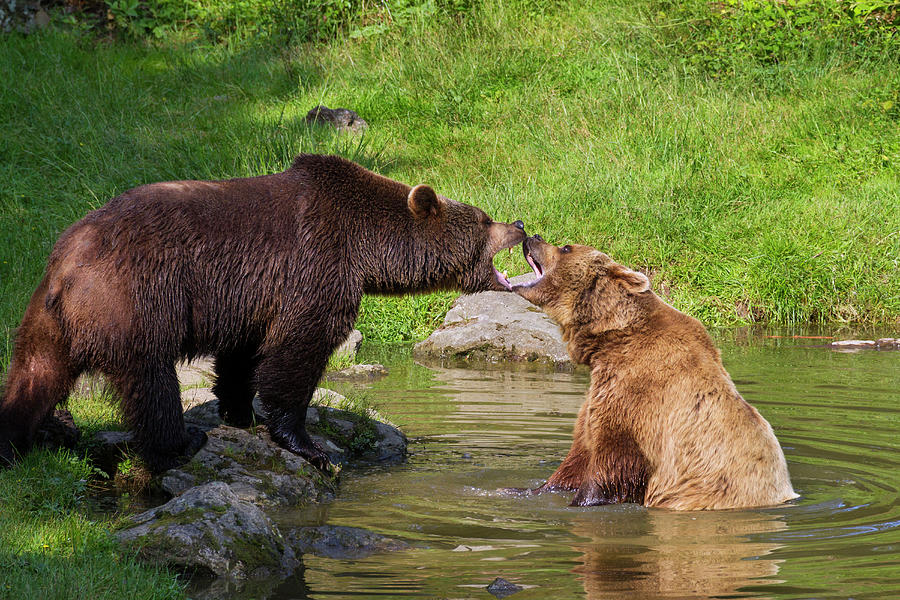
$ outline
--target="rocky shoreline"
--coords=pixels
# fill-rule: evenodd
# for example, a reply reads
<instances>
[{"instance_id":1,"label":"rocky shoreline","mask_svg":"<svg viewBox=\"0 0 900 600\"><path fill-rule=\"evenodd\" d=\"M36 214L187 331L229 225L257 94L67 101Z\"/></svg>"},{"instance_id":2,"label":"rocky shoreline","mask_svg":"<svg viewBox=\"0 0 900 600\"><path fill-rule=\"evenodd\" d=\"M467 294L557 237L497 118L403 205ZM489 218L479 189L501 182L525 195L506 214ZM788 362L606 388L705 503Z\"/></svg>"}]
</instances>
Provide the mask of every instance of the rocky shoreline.
<instances>
[{"instance_id":1,"label":"rocky shoreline","mask_svg":"<svg viewBox=\"0 0 900 600\"><path fill-rule=\"evenodd\" d=\"M290 576L300 563L299 558L304 552L336 558L365 556L372 553L406 548L408 544L361 529L342 527L281 527L273 516L280 509L300 507L333 499L337 491L341 467L348 464L401 462L406 456L407 440L403 433L374 414L362 415L338 408L346 400L335 392L319 388L307 413L307 425L311 435L327 452L337 468L331 476L322 473L300 457L273 444L264 425L241 429L220 424L217 402L208 387L192 387L183 392L186 424L206 431L209 441L188 463L161 475L154 484L173 497L168 502L130 517L116 535L125 548L145 560L209 579L224 578L237 584L252 579L279 579ZM202 385L210 380L210 363L202 361L180 366L179 377L183 386ZM117 434L116 445L127 445L129 434Z\"/></svg>"}]
</instances>

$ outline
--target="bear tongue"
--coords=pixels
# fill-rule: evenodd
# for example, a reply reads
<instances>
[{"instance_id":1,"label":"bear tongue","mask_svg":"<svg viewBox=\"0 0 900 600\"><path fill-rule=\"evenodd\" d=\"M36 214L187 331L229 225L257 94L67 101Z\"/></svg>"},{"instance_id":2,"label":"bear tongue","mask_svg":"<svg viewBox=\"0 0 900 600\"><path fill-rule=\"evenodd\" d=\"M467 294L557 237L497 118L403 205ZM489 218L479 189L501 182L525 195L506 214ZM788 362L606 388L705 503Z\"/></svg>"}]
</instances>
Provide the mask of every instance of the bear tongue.
<instances>
[{"instance_id":1,"label":"bear tongue","mask_svg":"<svg viewBox=\"0 0 900 600\"><path fill-rule=\"evenodd\" d=\"M512 290L512 286L505 272L503 274L495 268L497 267L493 267L494 274L497 281L508 290Z\"/></svg>"},{"instance_id":2,"label":"bear tongue","mask_svg":"<svg viewBox=\"0 0 900 600\"><path fill-rule=\"evenodd\" d=\"M534 259L530 253L527 253L525 256L527 262L532 268L538 279L540 279L543 275L543 270L540 264Z\"/></svg>"}]
</instances>

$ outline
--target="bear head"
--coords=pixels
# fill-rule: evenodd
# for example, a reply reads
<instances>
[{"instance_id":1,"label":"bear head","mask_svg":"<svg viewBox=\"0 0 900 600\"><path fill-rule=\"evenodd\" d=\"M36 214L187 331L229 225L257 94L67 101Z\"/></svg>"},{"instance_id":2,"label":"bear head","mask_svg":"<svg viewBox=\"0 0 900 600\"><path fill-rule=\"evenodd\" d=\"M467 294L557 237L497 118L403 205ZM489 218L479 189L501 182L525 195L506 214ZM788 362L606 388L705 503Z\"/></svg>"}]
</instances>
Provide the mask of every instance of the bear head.
<instances>
[{"instance_id":1,"label":"bear head","mask_svg":"<svg viewBox=\"0 0 900 600\"><path fill-rule=\"evenodd\" d=\"M522 220L511 223L496 222L480 208L440 196L429 185L421 184L410 189L407 198L407 205L413 221L412 228L415 248L408 252L406 264L395 272L394 288L386 291L394 292L412 289L447 289L471 293L485 291L510 291L512 287L506 276L493 267L493 258L499 252L522 243L526 237ZM403 243L396 239L394 245ZM409 273L402 272L405 267Z\"/></svg>"},{"instance_id":2,"label":"bear head","mask_svg":"<svg viewBox=\"0 0 900 600\"><path fill-rule=\"evenodd\" d=\"M599 334L609 330L622 329L634 323L645 311L648 303L654 296L647 276L615 262L607 255L589 246L577 245L554 246L545 242L537 235L523 241L523 250L526 260L536 273L536 279L524 284L513 286L513 291L541 308L562 327L564 339L571 341L573 334Z\"/></svg>"}]
</instances>

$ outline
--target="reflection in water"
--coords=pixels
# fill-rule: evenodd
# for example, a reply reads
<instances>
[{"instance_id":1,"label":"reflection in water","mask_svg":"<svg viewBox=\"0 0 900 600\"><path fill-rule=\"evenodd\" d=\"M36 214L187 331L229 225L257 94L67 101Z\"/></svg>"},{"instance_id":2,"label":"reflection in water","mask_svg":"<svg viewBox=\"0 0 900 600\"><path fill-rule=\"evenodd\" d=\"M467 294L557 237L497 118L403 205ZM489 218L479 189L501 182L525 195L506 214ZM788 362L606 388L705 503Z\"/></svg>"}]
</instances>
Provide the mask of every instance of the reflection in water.
<instances>
[{"instance_id":1,"label":"reflection in water","mask_svg":"<svg viewBox=\"0 0 900 600\"><path fill-rule=\"evenodd\" d=\"M783 530L786 526L777 514L743 511L724 511L689 513L640 508L633 506L625 510L631 518L623 519L621 513L610 516L595 512L579 514L572 522L572 532L591 541L575 546L583 552L582 563L573 570L580 575L588 599L635 598L733 597L743 587L757 583L762 578L772 578L778 571L779 560L766 557L781 546L772 543L747 541L747 535Z\"/></svg>"}]
</instances>

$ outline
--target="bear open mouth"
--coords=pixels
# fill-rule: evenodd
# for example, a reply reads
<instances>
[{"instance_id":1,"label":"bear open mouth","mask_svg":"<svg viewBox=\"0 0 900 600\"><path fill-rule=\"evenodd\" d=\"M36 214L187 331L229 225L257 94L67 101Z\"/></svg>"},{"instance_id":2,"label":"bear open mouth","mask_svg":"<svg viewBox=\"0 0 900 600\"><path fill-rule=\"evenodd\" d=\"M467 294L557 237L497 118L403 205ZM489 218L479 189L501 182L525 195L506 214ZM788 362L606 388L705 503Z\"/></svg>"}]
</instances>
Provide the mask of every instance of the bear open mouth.
<instances>
[{"instance_id":1,"label":"bear open mouth","mask_svg":"<svg viewBox=\"0 0 900 600\"><path fill-rule=\"evenodd\" d=\"M535 281L539 280L543 277L544 273L543 267L539 261L529 252L527 248L523 244L523 251L525 258L527 262L532 268L536 276Z\"/></svg>"}]
</instances>

